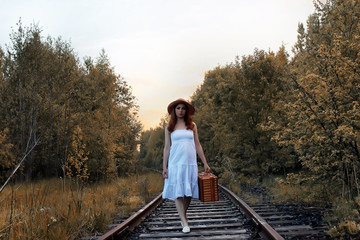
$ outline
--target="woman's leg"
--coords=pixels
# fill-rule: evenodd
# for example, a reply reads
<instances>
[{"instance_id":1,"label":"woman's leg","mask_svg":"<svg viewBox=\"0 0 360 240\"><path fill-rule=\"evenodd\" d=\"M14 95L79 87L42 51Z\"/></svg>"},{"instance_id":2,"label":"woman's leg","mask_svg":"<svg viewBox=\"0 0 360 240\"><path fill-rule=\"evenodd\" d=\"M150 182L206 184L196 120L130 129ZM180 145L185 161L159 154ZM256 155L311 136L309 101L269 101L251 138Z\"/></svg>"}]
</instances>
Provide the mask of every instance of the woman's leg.
<instances>
[{"instance_id":1,"label":"woman's leg","mask_svg":"<svg viewBox=\"0 0 360 240\"><path fill-rule=\"evenodd\" d=\"M193 197L189 197L185 196L184 199L185 216L185 217L188 223L187 212L187 211L191 202L192 198Z\"/></svg>"},{"instance_id":2,"label":"woman's leg","mask_svg":"<svg viewBox=\"0 0 360 240\"><path fill-rule=\"evenodd\" d=\"M184 202L185 202L183 197L178 197L180 198L175 199L175 204L180 217L182 222L184 226L188 226L188 223L186 217L186 213L185 206Z\"/></svg>"},{"instance_id":3,"label":"woman's leg","mask_svg":"<svg viewBox=\"0 0 360 240\"><path fill-rule=\"evenodd\" d=\"M189 197L185 196L184 199L185 214L186 216L187 211L192 199L192 197Z\"/></svg>"}]
</instances>

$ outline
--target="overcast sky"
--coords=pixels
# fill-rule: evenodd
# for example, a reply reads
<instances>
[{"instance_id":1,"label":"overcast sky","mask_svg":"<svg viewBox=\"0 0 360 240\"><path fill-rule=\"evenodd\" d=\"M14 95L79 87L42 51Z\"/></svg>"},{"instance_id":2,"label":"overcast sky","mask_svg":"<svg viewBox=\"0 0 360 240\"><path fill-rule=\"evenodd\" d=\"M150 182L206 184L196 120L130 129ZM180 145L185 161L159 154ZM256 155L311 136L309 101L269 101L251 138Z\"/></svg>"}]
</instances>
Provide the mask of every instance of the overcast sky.
<instances>
[{"instance_id":1,"label":"overcast sky","mask_svg":"<svg viewBox=\"0 0 360 240\"><path fill-rule=\"evenodd\" d=\"M69 41L80 59L86 56L97 58L102 48L106 52L117 74L122 75L132 88L140 108L139 117L145 128L156 127L165 114L168 103L180 97L188 99L202 82L206 71L234 61L235 57L252 54L255 48L276 51L283 43L289 53L297 38L297 27L300 22L306 24L307 17L315 11L312 0L123 0L0 0L1 11L0 20L0 46L4 49L5 45L10 43L9 35L21 17L24 27L34 23L39 25L43 31L43 36L62 37L64 41Z\"/></svg>"}]
</instances>

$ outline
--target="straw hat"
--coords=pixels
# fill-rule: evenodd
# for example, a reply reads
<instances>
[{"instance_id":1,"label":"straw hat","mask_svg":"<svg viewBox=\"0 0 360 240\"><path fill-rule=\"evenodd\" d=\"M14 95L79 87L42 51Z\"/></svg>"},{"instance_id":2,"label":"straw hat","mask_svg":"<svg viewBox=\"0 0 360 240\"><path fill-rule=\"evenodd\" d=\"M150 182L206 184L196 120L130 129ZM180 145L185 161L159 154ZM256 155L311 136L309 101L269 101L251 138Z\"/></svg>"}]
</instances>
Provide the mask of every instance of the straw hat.
<instances>
[{"instance_id":1,"label":"straw hat","mask_svg":"<svg viewBox=\"0 0 360 240\"><path fill-rule=\"evenodd\" d=\"M175 106L176 106L181 103L185 104L187 107L188 113L191 115L193 115L195 111L195 108L187 101L184 99L180 98L170 103L167 108L168 113L171 114L171 113Z\"/></svg>"}]
</instances>

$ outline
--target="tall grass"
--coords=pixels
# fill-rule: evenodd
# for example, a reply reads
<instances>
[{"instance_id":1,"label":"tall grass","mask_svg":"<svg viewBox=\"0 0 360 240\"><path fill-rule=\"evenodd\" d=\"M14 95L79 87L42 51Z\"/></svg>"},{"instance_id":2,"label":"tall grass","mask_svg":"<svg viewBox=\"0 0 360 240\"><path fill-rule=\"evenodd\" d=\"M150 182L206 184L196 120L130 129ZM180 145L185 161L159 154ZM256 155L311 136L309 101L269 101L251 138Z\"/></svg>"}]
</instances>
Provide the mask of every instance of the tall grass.
<instances>
[{"instance_id":1,"label":"tall grass","mask_svg":"<svg viewBox=\"0 0 360 240\"><path fill-rule=\"evenodd\" d=\"M102 233L107 230L108 225L114 217L124 217L128 215L139 206L150 200L155 195L161 192L163 182L160 174L152 173L141 176L133 176L126 178L120 178L107 183L100 183L83 186L78 185L69 180L56 179L46 180L9 186L0 194L0 239L76 239L83 236L98 234Z\"/></svg>"},{"instance_id":2,"label":"tall grass","mask_svg":"<svg viewBox=\"0 0 360 240\"><path fill-rule=\"evenodd\" d=\"M328 184L324 183L315 183L298 174L293 174L289 173L286 178L282 177L270 176L264 179L264 180L261 184L264 188L268 189L275 198L273 199L278 202L297 203L305 203L314 204L320 206L328 206L332 204L338 197L334 188L329 188Z\"/></svg>"}]
</instances>

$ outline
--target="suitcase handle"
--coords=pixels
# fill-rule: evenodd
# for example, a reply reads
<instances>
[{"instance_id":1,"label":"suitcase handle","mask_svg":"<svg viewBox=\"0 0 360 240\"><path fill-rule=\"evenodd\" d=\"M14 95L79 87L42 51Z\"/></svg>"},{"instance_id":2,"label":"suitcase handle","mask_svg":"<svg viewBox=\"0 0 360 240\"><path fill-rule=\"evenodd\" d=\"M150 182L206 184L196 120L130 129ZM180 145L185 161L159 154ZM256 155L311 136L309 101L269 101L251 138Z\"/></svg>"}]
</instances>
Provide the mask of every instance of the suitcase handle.
<instances>
[{"instance_id":1,"label":"suitcase handle","mask_svg":"<svg viewBox=\"0 0 360 240\"><path fill-rule=\"evenodd\" d=\"M210 175L210 171L208 170L207 170L204 172L199 173L200 176L205 176Z\"/></svg>"}]
</instances>

